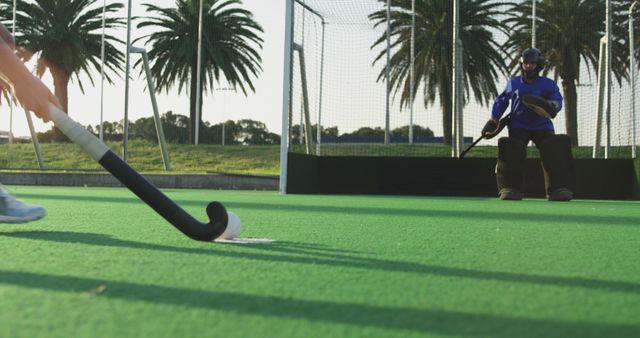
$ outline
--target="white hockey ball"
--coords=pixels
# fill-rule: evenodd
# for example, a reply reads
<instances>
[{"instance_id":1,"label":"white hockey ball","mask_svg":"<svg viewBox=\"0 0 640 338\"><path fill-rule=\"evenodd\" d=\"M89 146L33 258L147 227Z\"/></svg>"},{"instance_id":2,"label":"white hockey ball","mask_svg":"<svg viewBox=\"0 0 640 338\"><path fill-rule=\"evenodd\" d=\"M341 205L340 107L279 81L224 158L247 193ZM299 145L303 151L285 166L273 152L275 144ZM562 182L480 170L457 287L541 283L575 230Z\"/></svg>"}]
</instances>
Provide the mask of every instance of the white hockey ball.
<instances>
[{"instance_id":1,"label":"white hockey ball","mask_svg":"<svg viewBox=\"0 0 640 338\"><path fill-rule=\"evenodd\" d=\"M234 213L230 211L227 211L228 217L228 221L227 226L225 230L219 237L220 239L224 239L228 240L236 238L240 234L241 228L241 222L239 217Z\"/></svg>"}]
</instances>

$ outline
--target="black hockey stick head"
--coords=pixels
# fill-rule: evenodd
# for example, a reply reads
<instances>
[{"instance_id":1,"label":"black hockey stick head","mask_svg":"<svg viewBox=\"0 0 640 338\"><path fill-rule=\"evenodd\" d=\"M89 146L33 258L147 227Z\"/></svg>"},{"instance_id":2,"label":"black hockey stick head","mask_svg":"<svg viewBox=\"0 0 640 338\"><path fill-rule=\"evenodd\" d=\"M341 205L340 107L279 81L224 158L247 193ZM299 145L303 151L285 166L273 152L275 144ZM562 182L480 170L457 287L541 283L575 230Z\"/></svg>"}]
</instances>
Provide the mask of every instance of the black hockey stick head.
<instances>
[{"instance_id":1,"label":"black hockey stick head","mask_svg":"<svg viewBox=\"0 0 640 338\"><path fill-rule=\"evenodd\" d=\"M222 235L227 228L229 219L227 211L223 204L214 200L206 206L206 212L209 219L209 223L202 223L196 220L179 207L173 207L177 212L168 217L165 217L168 221L190 238L202 241L213 241Z\"/></svg>"},{"instance_id":2,"label":"black hockey stick head","mask_svg":"<svg viewBox=\"0 0 640 338\"><path fill-rule=\"evenodd\" d=\"M187 236L193 239L203 241L211 241L219 237L226 230L228 222L228 215L224 206L219 202L212 202L207 205L206 212L209 219L208 222L201 222L193 217L168 197L111 151L109 150L102 156L98 162L116 178L161 216Z\"/></svg>"},{"instance_id":3,"label":"black hockey stick head","mask_svg":"<svg viewBox=\"0 0 640 338\"><path fill-rule=\"evenodd\" d=\"M206 212L208 216L210 221L209 225L213 227L219 233L215 234L214 239L224 232L227 226L228 222L228 214L226 209L222 203L214 201L207 205Z\"/></svg>"}]
</instances>

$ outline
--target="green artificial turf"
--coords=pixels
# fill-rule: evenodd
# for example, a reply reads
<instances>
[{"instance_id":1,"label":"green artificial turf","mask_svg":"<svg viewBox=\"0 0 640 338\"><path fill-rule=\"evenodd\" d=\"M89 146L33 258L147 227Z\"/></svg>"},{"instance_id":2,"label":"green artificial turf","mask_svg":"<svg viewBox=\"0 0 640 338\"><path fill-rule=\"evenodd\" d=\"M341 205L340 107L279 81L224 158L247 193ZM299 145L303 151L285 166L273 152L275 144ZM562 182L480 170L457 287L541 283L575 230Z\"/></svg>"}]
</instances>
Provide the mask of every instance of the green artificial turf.
<instances>
[{"instance_id":1,"label":"green artificial turf","mask_svg":"<svg viewBox=\"0 0 640 338\"><path fill-rule=\"evenodd\" d=\"M165 190L166 194L196 217L202 220L206 203L218 199L243 219L242 237L272 238L274 243L249 245L205 243L189 240L124 188L23 187L10 187L19 198L46 206L49 215L43 220L25 225L0 224L0 305L0 337L495 337L640 337L640 203L636 201L594 201L576 200L565 204L536 199L513 202L487 198L467 198L280 195L274 192L195 190Z\"/></svg>"}]
</instances>

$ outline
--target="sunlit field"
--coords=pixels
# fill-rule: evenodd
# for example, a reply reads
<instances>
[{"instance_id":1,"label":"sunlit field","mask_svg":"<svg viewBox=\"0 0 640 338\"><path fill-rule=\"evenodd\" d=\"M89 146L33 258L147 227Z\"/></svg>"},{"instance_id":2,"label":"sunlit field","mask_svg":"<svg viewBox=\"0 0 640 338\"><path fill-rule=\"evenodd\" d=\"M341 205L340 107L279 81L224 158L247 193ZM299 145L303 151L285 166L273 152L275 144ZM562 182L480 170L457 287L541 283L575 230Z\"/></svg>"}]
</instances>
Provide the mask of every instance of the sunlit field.
<instances>
[{"instance_id":1,"label":"sunlit field","mask_svg":"<svg viewBox=\"0 0 640 338\"><path fill-rule=\"evenodd\" d=\"M0 292L3 308L0 312L0 337L505 337L637 337L640 333L640 226L640 204L636 201L597 201L575 200L568 203L554 203L539 199L507 202L492 198L469 198L281 195L275 192L204 190L163 190L166 194L196 218L204 219L204 205L215 199L240 216L243 226L240 237L273 240L263 244L226 244L194 241L184 236L125 188L87 188L13 186L9 189L20 198L47 207L47 218L33 223L0 225L0 246L4 249L0 266Z\"/></svg>"}]
</instances>

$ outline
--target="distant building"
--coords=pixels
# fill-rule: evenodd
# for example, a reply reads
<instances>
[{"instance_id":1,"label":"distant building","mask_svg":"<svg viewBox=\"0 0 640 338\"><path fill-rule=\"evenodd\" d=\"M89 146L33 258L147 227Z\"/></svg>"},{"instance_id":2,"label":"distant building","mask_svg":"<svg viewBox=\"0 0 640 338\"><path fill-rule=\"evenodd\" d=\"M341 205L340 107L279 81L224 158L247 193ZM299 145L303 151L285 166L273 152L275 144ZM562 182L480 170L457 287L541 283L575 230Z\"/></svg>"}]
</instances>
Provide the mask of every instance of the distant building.
<instances>
[{"instance_id":1,"label":"distant building","mask_svg":"<svg viewBox=\"0 0 640 338\"><path fill-rule=\"evenodd\" d=\"M10 132L6 131L1 131L0 129L0 143L9 143L9 140L12 139L13 139L13 135Z\"/></svg>"}]
</instances>

